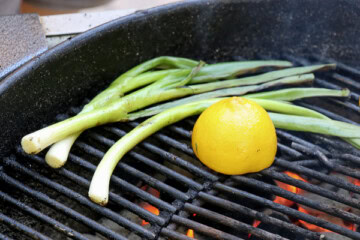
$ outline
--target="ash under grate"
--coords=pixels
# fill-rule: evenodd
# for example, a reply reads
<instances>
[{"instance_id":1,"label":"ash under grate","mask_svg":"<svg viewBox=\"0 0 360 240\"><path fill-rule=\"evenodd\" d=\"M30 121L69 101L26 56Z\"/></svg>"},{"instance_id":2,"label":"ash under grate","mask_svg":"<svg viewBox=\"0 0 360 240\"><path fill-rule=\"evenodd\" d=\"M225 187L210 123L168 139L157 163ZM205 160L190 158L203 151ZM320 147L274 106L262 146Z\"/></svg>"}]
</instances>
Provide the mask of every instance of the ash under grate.
<instances>
[{"instance_id":1,"label":"ash under grate","mask_svg":"<svg viewBox=\"0 0 360 240\"><path fill-rule=\"evenodd\" d=\"M0 191L0 200L3 207L0 211L0 238L43 239L63 239L67 237L77 239L180 239L261 239L342 239L360 239L360 235L357 231L360 220L359 181L360 175L356 169L360 166L360 152L336 138L331 138L313 134L302 134L278 130L279 150L275 164L270 168L259 173L245 176L228 177L211 172L196 161L189 143L194 119L188 119L166 129L148 139L130 152L118 166L112 179L109 205L105 208L92 203L87 197L89 182L97 164L106 150L117 139L134 127L136 123L113 124L88 131L77 143L70 156L69 162L64 169L54 170L46 167L42 156L26 156L18 149L10 156L3 160L3 165L0 170L0 179L3 187ZM314 109L325 114L334 119L355 123L360 121L358 102L360 89L354 79L360 76L359 71L346 65L338 64L338 71L318 74L314 86L340 89L347 86L352 92L350 98L343 103L335 98L297 101L297 103ZM319 61L315 56L307 59L282 56L300 65L306 65ZM291 186L302 191L301 193L283 187L281 183ZM321 227L320 231L312 229L305 223ZM293 177L285 172L293 172L302 178ZM151 206L158 211L151 211L146 206ZM155 195L149 188L159 193ZM71 109L68 114L75 114ZM324 219L321 214L329 217ZM300 207L306 211L299 211Z\"/></svg>"}]
</instances>

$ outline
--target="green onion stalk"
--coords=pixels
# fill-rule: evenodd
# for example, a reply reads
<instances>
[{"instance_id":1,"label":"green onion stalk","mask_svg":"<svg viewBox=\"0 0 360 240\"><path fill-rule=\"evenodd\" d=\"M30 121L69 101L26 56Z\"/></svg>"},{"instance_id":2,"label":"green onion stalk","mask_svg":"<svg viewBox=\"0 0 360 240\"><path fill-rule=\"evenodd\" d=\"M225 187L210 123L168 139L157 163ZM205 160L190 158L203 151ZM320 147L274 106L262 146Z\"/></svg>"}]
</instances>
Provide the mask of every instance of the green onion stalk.
<instances>
[{"instance_id":1,"label":"green onion stalk","mask_svg":"<svg viewBox=\"0 0 360 240\"><path fill-rule=\"evenodd\" d=\"M199 62L184 58L172 57L165 56L156 58L143 63L133 68L120 76L105 90L96 96L91 102L87 104L79 114L84 114L105 106L120 99L125 94L133 90L153 83L165 79L171 82L171 79L186 78L199 63ZM221 63L205 65L190 81L191 84L195 84L214 81L220 79L231 78L243 74L256 71L265 67L272 67L283 68L292 66L291 62L283 61L246 61L242 62L237 62ZM45 158L47 163L54 168L59 168L66 162L68 155L73 144L83 131L79 131L55 143L49 150ZM154 71L148 71L158 67L167 68L176 68L170 69Z\"/></svg>"},{"instance_id":2,"label":"green onion stalk","mask_svg":"<svg viewBox=\"0 0 360 240\"><path fill-rule=\"evenodd\" d=\"M269 99L281 101L291 101L304 98L325 96L332 97L348 97L350 93L349 89L338 90L334 90L322 88L290 88L282 90L266 92L262 92L257 95L257 93L253 94L247 94L245 93L256 91L260 91L270 87L273 87L277 85L290 84L289 78L284 78L274 82L259 85L255 86L250 86L238 88L224 89L206 93L196 95L166 103L128 114L126 118L123 119L123 121L130 121L135 120L139 118L152 116L170 108L189 103L210 98L216 98L230 96L238 96L243 95L248 98L254 98ZM323 114L317 113L320 118L327 118ZM307 75L302 75L304 79ZM308 75L309 79L312 77Z\"/></svg>"},{"instance_id":3,"label":"green onion stalk","mask_svg":"<svg viewBox=\"0 0 360 240\"><path fill-rule=\"evenodd\" d=\"M143 110L128 114L128 116L122 120L125 121L131 121L139 118L152 116L173 107L192 102L202 100L209 98L215 98L229 96L237 96L244 95L244 97L252 99L254 98L261 99L265 99L281 101L291 101L304 98L325 96L332 97L348 97L350 93L349 89L338 90L334 90L322 88L291 88L280 90L267 92L263 92L251 94L245 94L253 90L251 85L249 87L226 89L216 91L197 95L173 101L169 103L162 104ZM290 113L296 115L309 116L322 119L331 119L326 116L318 112L303 107L303 111L300 111L300 107L296 106L296 113ZM360 149L360 139L356 138L341 138L345 141L357 148ZM255 91L263 90L267 84L263 84L262 86L258 86ZM287 104L286 108L290 111L292 105ZM271 111L271 105L267 105L267 109ZM283 80L280 80L281 84L284 84Z\"/></svg>"},{"instance_id":4,"label":"green onion stalk","mask_svg":"<svg viewBox=\"0 0 360 240\"><path fill-rule=\"evenodd\" d=\"M22 142L22 146L25 152L32 154L38 153L45 148L50 145L61 140L70 135L85 130L89 128L107 123L120 121L127 116L127 113L134 111L153 104L175 98L183 97L189 95L215 90L219 88L239 86L247 84L246 78L242 78L234 80L224 80L220 86L217 82L184 86L190 82L193 76L199 71L199 67L193 69L189 76L185 78L164 78L119 99L103 107L95 109L89 112L83 113L35 132L23 137ZM260 89L285 83L301 83L305 81L310 81L314 78L312 74L307 74L300 76L295 76L274 80L285 75L280 71L286 71L286 75L300 74L298 73L313 71L317 69L323 69L329 65L319 65L319 66L295 68L291 71L281 70L275 71L279 74L266 75L267 77L263 79L264 73L259 76L263 78L258 82L269 82L262 85L256 86L248 86L248 91L253 90Z\"/></svg>"},{"instance_id":5,"label":"green onion stalk","mask_svg":"<svg viewBox=\"0 0 360 240\"><path fill-rule=\"evenodd\" d=\"M93 176L90 186L88 194L91 200L100 205L106 205L108 201L110 178L116 166L124 155L139 143L149 136L166 126L174 123L190 116L197 115L213 104L225 98L210 99L202 100L174 107L166 110L146 120L116 142L106 153L100 162ZM349 138L360 138L360 127L351 124L327 119L320 119L318 114L312 110L297 106L284 102L273 100L250 98L269 111L278 112L269 114L276 128L280 128L289 130L310 132ZM323 94L321 89L319 93Z\"/></svg>"},{"instance_id":6,"label":"green onion stalk","mask_svg":"<svg viewBox=\"0 0 360 240\"><path fill-rule=\"evenodd\" d=\"M156 103L193 94L195 93L191 87L180 87L174 82L170 84L176 87L169 86L169 82L165 81L165 82L160 81L146 87L124 97L108 105L83 114L78 115L47 127L25 136L21 141L22 147L26 153L35 154L41 151L48 146L70 135L87 129L93 127L112 122L117 122L126 118L128 113ZM231 88L226 90L244 91L246 92L286 83L302 83L313 79L313 77L307 74L300 77L296 76L284 78L267 83L252 86L248 86L241 88ZM207 83L204 89L200 88L198 84L196 93L200 93L202 90L207 91L216 90L217 85L212 89ZM222 82L225 83L234 80L226 80ZM184 80L180 78L178 82ZM239 84L241 84L241 79L239 79ZM232 81L230 86L233 86Z\"/></svg>"}]
</instances>

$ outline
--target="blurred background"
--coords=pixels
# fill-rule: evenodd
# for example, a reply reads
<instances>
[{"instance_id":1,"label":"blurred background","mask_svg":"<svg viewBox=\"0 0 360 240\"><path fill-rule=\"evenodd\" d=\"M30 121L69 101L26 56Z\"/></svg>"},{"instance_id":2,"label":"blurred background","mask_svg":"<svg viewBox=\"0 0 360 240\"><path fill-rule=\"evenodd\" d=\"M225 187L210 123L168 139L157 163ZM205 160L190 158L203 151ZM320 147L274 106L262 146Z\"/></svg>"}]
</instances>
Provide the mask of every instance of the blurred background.
<instances>
[{"instance_id":1,"label":"blurred background","mask_svg":"<svg viewBox=\"0 0 360 240\"><path fill-rule=\"evenodd\" d=\"M83 32L117 18L131 14L135 11L175 2L181 0L0 0L0 81L9 74L28 61L49 49Z\"/></svg>"},{"instance_id":2,"label":"blurred background","mask_svg":"<svg viewBox=\"0 0 360 240\"><path fill-rule=\"evenodd\" d=\"M144 9L149 8L168 3L179 1L180 0L0 0L0 15L8 15L24 13L36 13L43 16L48 15L81 12L98 12L110 10L135 9Z\"/></svg>"}]
</instances>

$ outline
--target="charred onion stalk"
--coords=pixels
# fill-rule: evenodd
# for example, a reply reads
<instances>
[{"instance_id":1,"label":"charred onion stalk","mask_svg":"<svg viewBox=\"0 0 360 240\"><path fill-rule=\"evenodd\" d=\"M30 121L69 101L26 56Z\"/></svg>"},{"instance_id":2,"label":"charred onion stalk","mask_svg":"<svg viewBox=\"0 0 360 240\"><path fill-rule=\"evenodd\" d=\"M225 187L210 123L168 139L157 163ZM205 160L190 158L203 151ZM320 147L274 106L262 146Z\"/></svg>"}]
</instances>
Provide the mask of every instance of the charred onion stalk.
<instances>
[{"instance_id":1,"label":"charred onion stalk","mask_svg":"<svg viewBox=\"0 0 360 240\"><path fill-rule=\"evenodd\" d=\"M105 154L97 168L93 176L88 194L91 200L101 205L106 205L108 201L110 178L117 164L126 153L139 143L149 136L166 126L174 123L190 116L197 115L213 104L224 98L214 98L185 104L168 109L146 120L116 142ZM315 111L293 105L285 102L273 100L250 98L270 112L269 114L276 128L298 131L310 132L348 138L360 138L360 127L350 124L338 121L327 119L322 119L321 115ZM324 94L322 89L317 93ZM299 99L302 96L298 95ZM270 92L269 95L274 94Z\"/></svg>"},{"instance_id":2,"label":"charred onion stalk","mask_svg":"<svg viewBox=\"0 0 360 240\"><path fill-rule=\"evenodd\" d=\"M170 57L159 57L143 63L126 72L116 79L109 87L94 98L91 102L87 104L79 114L84 114L103 107L111 103L120 99L124 94L133 90L153 83L157 81L172 81L181 78L186 78L199 63L199 62L184 58ZM246 61L244 62L235 62L212 64L204 66L197 74L190 79L189 84L195 84L215 81L219 79L231 78L245 73L252 72L265 67L275 67L279 68L290 67L292 64L286 61ZM71 148L73 144L83 131L81 130L70 135L54 144L49 150L45 158L47 163L54 168L58 168L64 165L66 161ZM146 72L158 67L165 68L176 68L149 72ZM131 110L137 110L136 108ZM130 102L129 104L134 104Z\"/></svg>"}]
</instances>

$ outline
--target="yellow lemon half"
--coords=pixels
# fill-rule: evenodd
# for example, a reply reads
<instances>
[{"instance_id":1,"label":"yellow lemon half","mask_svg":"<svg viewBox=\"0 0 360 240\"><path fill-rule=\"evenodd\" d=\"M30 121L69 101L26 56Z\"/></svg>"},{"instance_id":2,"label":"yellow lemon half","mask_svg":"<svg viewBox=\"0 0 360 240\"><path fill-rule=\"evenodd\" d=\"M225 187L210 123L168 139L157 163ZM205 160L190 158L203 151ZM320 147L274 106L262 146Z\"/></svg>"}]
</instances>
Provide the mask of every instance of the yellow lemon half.
<instances>
[{"instance_id":1,"label":"yellow lemon half","mask_svg":"<svg viewBox=\"0 0 360 240\"><path fill-rule=\"evenodd\" d=\"M266 111L259 105L253 101L239 97L232 97L220 101L212 105L201 114L194 125L192 136L192 147L196 155L200 160L204 164L215 171L225 174L234 175L250 173L260 171L268 167L273 163L277 149L277 139L274 125Z\"/></svg>"}]
</instances>

